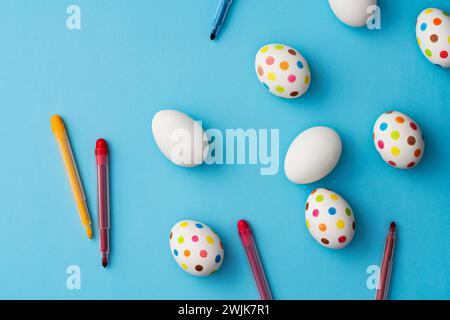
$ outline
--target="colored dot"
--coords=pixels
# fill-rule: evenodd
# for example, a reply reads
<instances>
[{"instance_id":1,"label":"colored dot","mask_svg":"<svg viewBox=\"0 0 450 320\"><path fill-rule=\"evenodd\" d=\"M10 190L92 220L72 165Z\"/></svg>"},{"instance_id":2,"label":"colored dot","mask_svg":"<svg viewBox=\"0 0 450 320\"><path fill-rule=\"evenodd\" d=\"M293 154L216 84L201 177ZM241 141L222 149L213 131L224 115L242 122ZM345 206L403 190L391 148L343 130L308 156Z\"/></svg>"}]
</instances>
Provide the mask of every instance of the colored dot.
<instances>
[{"instance_id":1,"label":"colored dot","mask_svg":"<svg viewBox=\"0 0 450 320\"><path fill-rule=\"evenodd\" d=\"M329 240L325 239L327 238L322 238L321 241L323 244L328 245L329 244Z\"/></svg>"},{"instance_id":2,"label":"colored dot","mask_svg":"<svg viewBox=\"0 0 450 320\"><path fill-rule=\"evenodd\" d=\"M443 21L439 18L435 18L433 21L433 23L437 26L441 24L442 22Z\"/></svg>"},{"instance_id":3,"label":"colored dot","mask_svg":"<svg viewBox=\"0 0 450 320\"><path fill-rule=\"evenodd\" d=\"M199 239L200 238L196 235L194 235L193 237L192 235L192 240L193 242L197 242Z\"/></svg>"},{"instance_id":4,"label":"colored dot","mask_svg":"<svg viewBox=\"0 0 450 320\"><path fill-rule=\"evenodd\" d=\"M346 207L345 212L347 216L351 216L351 214L352 214L350 209L348 207L347 209Z\"/></svg>"},{"instance_id":5,"label":"colored dot","mask_svg":"<svg viewBox=\"0 0 450 320\"><path fill-rule=\"evenodd\" d=\"M175 248L174 251L173 251L175 256L178 256L178 252Z\"/></svg>"},{"instance_id":6,"label":"colored dot","mask_svg":"<svg viewBox=\"0 0 450 320\"><path fill-rule=\"evenodd\" d=\"M426 48L425 53L429 58L430 56L431 58L432 54L431 50L427 49Z\"/></svg>"},{"instance_id":7,"label":"colored dot","mask_svg":"<svg viewBox=\"0 0 450 320\"><path fill-rule=\"evenodd\" d=\"M181 265L184 270L187 270L188 268L186 264L182 263Z\"/></svg>"},{"instance_id":8,"label":"colored dot","mask_svg":"<svg viewBox=\"0 0 450 320\"><path fill-rule=\"evenodd\" d=\"M339 243L344 243L346 241L346 237L344 236L340 236L338 239Z\"/></svg>"},{"instance_id":9,"label":"colored dot","mask_svg":"<svg viewBox=\"0 0 450 320\"><path fill-rule=\"evenodd\" d=\"M305 208L306 212L308 210L309 206L309 202L307 202Z\"/></svg>"},{"instance_id":10,"label":"colored dot","mask_svg":"<svg viewBox=\"0 0 450 320\"><path fill-rule=\"evenodd\" d=\"M203 269L204 268L200 265L196 265L195 268L196 271L201 272Z\"/></svg>"},{"instance_id":11,"label":"colored dot","mask_svg":"<svg viewBox=\"0 0 450 320\"><path fill-rule=\"evenodd\" d=\"M314 209L312 214L313 214L314 217L317 217L319 214L319 210L318 209Z\"/></svg>"},{"instance_id":12,"label":"colored dot","mask_svg":"<svg viewBox=\"0 0 450 320\"><path fill-rule=\"evenodd\" d=\"M315 198L317 202L319 202L323 201L324 197L321 195L317 195L319 196L315 196L317 197Z\"/></svg>"},{"instance_id":13,"label":"colored dot","mask_svg":"<svg viewBox=\"0 0 450 320\"><path fill-rule=\"evenodd\" d=\"M434 34L433 33L430 37L430 41L434 43L436 43L439 39L438 35Z\"/></svg>"},{"instance_id":14,"label":"colored dot","mask_svg":"<svg viewBox=\"0 0 450 320\"><path fill-rule=\"evenodd\" d=\"M290 49L288 50L289 54L290 54L294 56L296 55L296 51L292 49Z\"/></svg>"},{"instance_id":15,"label":"colored dot","mask_svg":"<svg viewBox=\"0 0 450 320\"><path fill-rule=\"evenodd\" d=\"M260 51L262 53L264 53L268 51L269 47L268 46L264 46Z\"/></svg>"},{"instance_id":16,"label":"colored dot","mask_svg":"<svg viewBox=\"0 0 450 320\"><path fill-rule=\"evenodd\" d=\"M307 74L307 76L305 76L304 81L305 84L309 84L310 80L310 78Z\"/></svg>"},{"instance_id":17,"label":"colored dot","mask_svg":"<svg viewBox=\"0 0 450 320\"><path fill-rule=\"evenodd\" d=\"M185 256L188 257L189 257L191 253L190 252L189 250L185 250L184 253Z\"/></svg>"},{"instance_id":18,"label":"colored dot","mask_svg":"<svg viewBox=\"0 0 450 320\"><path fill-rule=\"evenodd\" d=\"M218 263L221 261L221 255L217 255L215 258L215 262Z\"/></svg>"},{"instance_id":19,"label":"colored dot","mask_svg":"<svg viewBox=\"0 0 450 320\"><path fill-rule=\"evenodd\" d=\"M415 166L416 163L415 162L411 162L407 164L407 168L411 168Z\"/></svg>"},{"instance_id":20,"label":"colored dot","mask_svg":"<svg viewBox=\"0 0 450 320\"><path fill-rule=\"evenodd\" d=\"M275 90L280 93L283 93L285 90L285 88L281 86L279 86L279 85L275 87Z\"/></svg>"},{"instance_id":21,"label":"colored dot","mask_svg":"<svg viewBox=\"0 0 450 320\"><path fill-rule=\"evenodd\" d=\"M299 93L300 92L294 91L290 93L291 98L292 97L296 97Z\"/></svg>"},{"instance_id":22,"label":"colored dot","mask_svg":"<svg viewBox=\"0 0 450 320\"><path fill-rule=\"evenodd\" d=\"M200 257L205 258L207 257L207 251L205 250L201 250L200 253Z\"/></svg>"},{"instance_id":23,"label":"colored dot","mask_svg":"<svg viewBox=\"0 0 450 320\"><path fill-rule=\"evenodd\" d=\"M353 222L352 225L352 229L355 230L355 222Z\"/></svg>"},{"instance_id":24,"label":"colored dot","mask_svg":"<svg viewBox=\"0 0 450 320\"><path fill-rule=\"evenodd\" d=\"M388 161L388 165L389 163L390 165L395 167L396 165L397 164L393 161Z\"/></svg>"},{"instance_id":25,"label":"colored dot","mask_svg":"<svg viewBox=\"0 0 450 320\"><path fill-rule=\"evenodd\" d=\"M379 140L378 143L377 142L379 148L382 149L384 148L384 142L381 140Z\"/></svg>"},{"instance_id":26,"label":"colored dot","mask_svg":"<svg viewBox=\"0 0 450 320\"><path fill-rule=\"evenodd\" d=\"M343 229L345 226L345 224L343 220L338 220L336 223L336 227L339 229Z\"/></svg>"},{"instance_id":27,"label":"colored dot","mask_svg":"<svg viewBox=\"0 0 450 320\"><path fill-rule=\"evenodd\" d=\"M442 14L446 16L450 16L449 15L447 12L443 11L442 10Z\"/></svg>"},{"instance_id":28,"label":"colored dot","mask_svg":"<svg viewBox=\"0 0 450 320\"><path fill-rule=\"evenodd\" d=\"M178 243L181 244L184 242L184 237L180 236L178 239Z\"/></svg>"},{"instance_id":29,"label":"colored dot","mask_svg":"<svg viewBox=\"0 0 450 320\"><path fill-rule=\"evenodd\" d=\"M433 9L429 8L430 9L426 9L425 12L427 14L431 13L432 11L433 13Z\"/></svg>"},{"instance_id":30,"label":"colored dot","mask_svg":"<svg viewBox=\"0 0 450 320\"><path fill-rule=\"evenodd\" d=\"M393 113L393 110L385 112L385 114L389 114Z\"/></svg>"},{"instance_id":31,"label":"colored dot","mask_svg":"<svg viewBox=\"0 0 450 320\"><path fill-rule=\"evenodd\" d=\"M422 23L420 27L421 31L425 31L427 27L427 24L426 23Z\"/></svg>"},{"instance_id":32,"label":"colored dot","mask_svg":"<svg viewBox=\"0 0 450 320\"><path fill-rule=\"evenodd\" d=\"M410 145L414 145L416 143L416 139L412 136L409 136L407 139L407 143Z\"/></svg>"},{"instance_id":33,"label":"colored dot","mask_svg":"<svg viewBox=\"0 0 450 320\"><path fill-rule=\"evenodd\" d=\"M391 132L391 138L394 140L398 140L400 136L400 133L397 131L395 130Z\"/></svg>"},{"instance_id":34,"label":"colored dot","mask_svg":"<svg viewBox=\"0 0 450 320\"><path fill-rule=\"evenodd\" d=\"M285 71L286 70L289 68L289 63L286 61L282 61L280 64L280 68Z\"/></svg>"},{"instance_id":35,"label":"colored dot","mask_svg":"<svg viewBox=\"0 0 450 320\"><path fill-rule=\"evenodd\" d=\"M328 213L331 215L335 215L336 213L336 209L334 207L330 207L328 210Z\"/></svg>"},{"instance_id":36,"label":"colored dot","mask_svg":"<svg viewBox=\"0 0 450 320\"><path fill-rule=\"evenodd\" d=\"M399 156L400 154L400 149L397 147L392 147L391 150L392 155L395 156Z\"/></svg>"},{"instance_id":37,"label":"colored dot","mask_svg":"<svg viewBox=\"0 0 450 320\"><path fill-rule=\"evenodd\" d=\"M210 236L206 236L206 240L209 244L213 244L214 243L214 239Z\"/></svg>"},{"instance_id":38,"label":"colored dot","mask_svg":"<svg viewBox=\"0 0 450 320\"><path fill-rule=\"evenodd\" d=\"M380 124L380 129L381 131L385 131L386 130L388 126L387 123L384 122Z\"/></svg>"},{"instance_id":39,"label":"colored dot","mask_svg":"<svg viewBox=\"0 0 450 320\"><path fill-rule=\"evenodd\" d=\"M410 126L413 130L417 130L417 125L415 123L411 122L410 125Z\"/></svg>"},{"instance_id":40,"label":"colored dot","mask_svg":"<svg viewBox=\"0 0 450 320\"><path fill-rule=\"evenodd\" d=\"M223 245L221 241L219 243L221 249L223 249Z\"/></svg>"},{"instance_id":41,"label":"colored dot","mask_svg":"<svg viewBox=\"0 0 450 320\"><path fill-rule=\"evenodd\" d=\"M310 224L308 219L306 219L306 225L309 230L310 228Z\"/></svg>"},{"instance_id":42,"label":"colored dot","mask_svg":"<svg viewBox=\"0 0 450 320\"><path fill-rule=\"evenodd\" d=\"M420 38L417 38L418 45L421 46L421 42Z\"/></svg>"},{"instance_id":43,"label":"colored dot","mask_svg":"<svg viewBox=\"0 0 450 320\"><path fill-rule=\"evenodd\" d=\"M195 226L200 229L204 228L203 227L203 225L199 223L196 223Z\"/></svg>"},{"instance_id":44,"label":"colored dot","mask_svg":"<svg viewBox=\"0 0 450 320\"><path fill-rule=\"evenodd\" d=\"M405 119L403 117L399 116L395 118L396 122L400 124L404 123L405 121Z\"/></svg>"},{"instance_id":45,"label":"colored dot","mask_svg":"<svg viewBox=\"0 0 450 320\"><path fill-rule=\"evenodd\" d=\"M440 56L442 59L446 59L448 56L448 51L444 50L440 52Z\"/></svg>"},{"instance_id":46,"label":"colored dot","mask_svg":"<svg viewBox=\"0 0 450 320\"><path fill-rule=\"evenodd\" d=\"M271 72L270 71L267 75L267 77L269 81L274 81L276 80L276 76L275 73Z\"/></svg>"},{"instance_id":47,"label":"colored dot","mask_svg":"<svg viewBox=\"0 0 450 320\"><path fill-rule=\"evenodd\" d=\"M180 226L184 228L188 226L188 222L182 222L181 221Z\"/></svg>"},{"instance_id":48,"label":"colored dot","mask_svg":"<svg viewBox=\"0 0 450 320\"><path fill-rule=\"evenodd\" d=\"M274 57L270 56L269 55L266 59L266 64L271 65L273 64L275 60Z\"/></svg>"},{"instance_id":49,"label":"colored dot","mask_svg":"<svg viewBox=\"0 0 450 320\"><path fill-rule=\"evenodd\" d=\"M318 225L319 229L319 230L323 232L327 230L327 228L325 224L323 223L322 223Z\"/></svg>"},{"instance_id":50,"label":"colored dot","mask_svg":"<svg viewBox=\"0 0 450 320\"><path fill-rule=\"evenodd\" d=\"M450 35L448 38L448 42L450 45Z\"/></svg>"},{"instance_id":51,"label":"colored dot","mask_svg":"<svg viewBox=\"0 0 450 320\"><path fill-rule=\"evenodd\" d=\"M292 83L296 81L296 76L292 74L288 76L288 82Z\"/></svg>"},{"instance_id":52,"label":"colored dot","mask_svg":"<svg viewBox=\"0 0 450 320\"><path fill-rule=\"evenodd\" d=\"M318 190L316 189L314 189L310 194L312 195L313 194Z\"/></svg>"},{"instance_id":53,"label":"colored dot","mask_svg":"<svg viewBox=\"0 0 450 320\"><path fill-rule=\"evenodd\" d=\"M258 66L257 71L259 75L259 76L263 76L264 75L264 71L262 67L260 66Z\"/></svg>"},{"instance_id":54,"label":"colored dot","mask_svg":"<svg viewBox=\"0 0 450 320\"><path fill-rule=\"evenodd\" d=\"M420 149L416 149L414 152L414 156L416 157L420 157L421 153L421 150Z\"/></svg>"},{"instance_id":55,"label":"colored dot","mask_svg":"<svg viewBox=\"0 0 450 320\"><path fill-rule=\"evenodd\" d=\"M335 194L331 194L330 197L332 200L338 200L338 196Z\"/></svg>"},{"instance_id":56,"label":"colored dot","mask_svg":"<svg viewBox=\"0 0 450 320\"><path fill-rule=\"evenodd\" d=\"M169 238L171 241L173 234L171 231L170 234Z\"/></svg>"},{"instance_id":57,"label":"colored dot","mask_svg":"<svg viewBox=\"0 0 450 320\"><path fill-rule=\"evenodd\" d=\"M278 44L273 47L277 50L281 50L285 47L282 45Z\"/></svg>"},{"instance_id":58,"label":"colored dot","mask_svg":"<svg viewBox=\"0 0 450 320\"><path fill-rule=\"evenodd\" d=\"M299 69L303 69L304 67L303 63L301 63L303 62L299 60L298 62L297 60L297 66Z\"/></svg>"}]
</instances>

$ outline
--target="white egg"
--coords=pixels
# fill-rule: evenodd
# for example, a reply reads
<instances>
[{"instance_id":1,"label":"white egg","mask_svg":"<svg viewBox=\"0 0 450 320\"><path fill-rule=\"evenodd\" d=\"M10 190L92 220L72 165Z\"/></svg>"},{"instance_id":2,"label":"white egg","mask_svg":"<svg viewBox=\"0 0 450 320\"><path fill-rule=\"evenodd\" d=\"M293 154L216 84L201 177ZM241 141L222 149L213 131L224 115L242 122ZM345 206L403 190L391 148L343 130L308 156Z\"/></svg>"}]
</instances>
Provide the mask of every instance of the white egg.
<instances>
[{"instance_id":1,"label":"white egg","mask_svg":"<svg viewBox=\"0 0 450 320\"><path fill-rule=\"evenodd\" d=\"M186 167L192 167L202 164L204 157L208 151L208 141L203 129L199 123L184 113L174 110L161 110L154 115L152 122L152 132L157 145L161 152L171 161L175 164Z\"/></svg>"},{"instance_id":2,"label":"white egg","mask_svg":"<svg viewBox=\"0 0 450 320\"><path fill-rule=\"evenodd\" d=\"M324 177L330 173L336 165L341 155L342 145L340 137L333 129L327 127L320 126L307 129L298 135L291 144L287 152L284 165L285 173L288 179L297 184L307 184L318 180Z\"/></svg>"},{"instance_id":3,"label":"white egg","mask_svg":"<svg viewBox=\"0 0 450 320\"><path fill-rule=\"evenodd\" d=\"M416 31L417 41L422 52L428 60L432 63L445 68L450 68L450 15L441 9L431 8L425 10L418 16L416 24Z\"/></svg>"},{"instance_id":4,"label":"white egg","mask_svg":"<svg viewBox=\"0 0 450 320\"><path fill-rule=\"evenodd\" d=\"M329 0L329 4L337 18L347 25L355 27L361 27L366 25L367 21L371 14L369 7L373 5L377 5L377 0Z\"/></svg>"},{"instance_id":5,"label":"white egg","mask_svg":"<svg viewBox=\"0 0 450 320\"><path fill-rule=\"evenodd\" d=\"M338 249L344 248L352 241L355 230L355 218L352 209L346 201L339 195L335 192L324 188L320 188L312 191L307 200L305 208L305 215L306 225L310 233L316 241L327 248Z\"/></svg>"},{"instance_id":6,"label":"white egg","mask_svg":"<svg viewBox=\"0 0 450 320\"><path fill-rule=\"evenodd\" d=\"M296 49L284 44L268 44L261 48L256 55L255 62L255 69L259 80L271 93L277 96L285 98L297 98L303 95L309 88L311 77L309 66L305 59Z\"/></svg>"},{"instance_id":7,"label":"white egg","mask_svg":"<svg viewBox=\"0 0 450 320\"><path fill-rule=\"evenodd\" d=\"M224 251L221 240L208 226L200 222L192 220L184 220L177 223L172 227L169 238L170 247L172 255L179 266L185 271L196 276L208 276L215 272L221 267L224 256Z\"/></svg>"},{"instance_id":8,"label":"white egg","mask_svg":"<svg viewBox=\"0 0 450 320\"><path fill-rule=\"evenodd\" d=\"M421 129L417 123L407 115L397 111L389 111L381 115L376 121L373 130L373 138L376 149L386 163L394 167L404 169L415 167L420 161L424 153L425 145L422 135Z\"/></svg>"}]
</instances>

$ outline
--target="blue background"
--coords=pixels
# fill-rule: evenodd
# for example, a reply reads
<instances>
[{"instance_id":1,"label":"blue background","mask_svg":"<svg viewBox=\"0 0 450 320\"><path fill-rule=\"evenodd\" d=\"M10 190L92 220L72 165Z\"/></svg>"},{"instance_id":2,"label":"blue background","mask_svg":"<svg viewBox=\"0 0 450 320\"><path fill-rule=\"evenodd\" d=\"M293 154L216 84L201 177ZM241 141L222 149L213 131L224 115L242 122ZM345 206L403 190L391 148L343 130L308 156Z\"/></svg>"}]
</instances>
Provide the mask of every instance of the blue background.
<instances>
[{"instance_id":1,"label":"blue background","mask_svg":"<svg viewBox=\"0 0 450 320\"><path fill-rule=\"evenodd\" d=\"M423 57L414 39L416 15L429 6L450 10L449 1L381 1L382 30L354 29L339 22L325 1L250 1L236 0L217 42L209 41L210 26L218 0L180 1L94 1L2 0L0 6L0 178L0 298L50 298L67 299L102 298L173 299L250 299L259 298L235 228L237 220L244 217L251 222L275 299L372 299L375 293L366 287L366 267L380 262L389 221L398 221L399 238L391 287L391 299L450 299L449 255L450 133L449 127L450 71L434 66ZM204 128L280 128L280 170L277 176L261 176L257 165L220 165L187 169L174 166L158 151L150 130L152 115L162 108L177 108L204 122ZM84 235L48 119L56 112L65 119L94 222L97 228L94 144L99 136L109 140L111 151L112 239L111 265L106 271L100 265L98 237L90 242ZM343 141L343 153L337 168L326 178L312 185L297 186L288 181L283 172L284 156L291 141L301 131L316 124L336 128ZM312 84L307 95L295 100L283 100L267 93L256 78L253 58L260 47L271 42L286 43L298 49L307 59L312 69ZM309 234L304 223L304 206L308 193L315 187L327 187L339 193L354 207L358 230L350 247L334 252L318 245ZM219 273L207 278L191 277L180 269L172 259L167 238L172 225L182 219L195 219L210 225L222 238L225 248L225 261ZM421 164L413 170L395 170L382 161L371 142L372 126L378 116L391 108L404 112L420 123L428 146ZM74 3L81 7L82 31L69 31L66 27L66 6ZM79 264L82 272L82 290L66 289L66 267Z\"/></svg>"}]
</instances>

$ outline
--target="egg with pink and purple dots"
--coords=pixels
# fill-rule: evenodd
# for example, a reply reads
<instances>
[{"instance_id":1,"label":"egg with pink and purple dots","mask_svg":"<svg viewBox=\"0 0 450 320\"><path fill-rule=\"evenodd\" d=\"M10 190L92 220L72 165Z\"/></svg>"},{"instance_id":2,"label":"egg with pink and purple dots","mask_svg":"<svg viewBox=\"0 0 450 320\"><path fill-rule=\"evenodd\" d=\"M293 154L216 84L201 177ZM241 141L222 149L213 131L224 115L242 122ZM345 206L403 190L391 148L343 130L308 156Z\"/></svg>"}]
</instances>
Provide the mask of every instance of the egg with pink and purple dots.
<instances>
[{"instance_id":1,"label":"egg with pink and purple dots","mask_svg":"<svg viewBox=\"0 0 450 320\"><path fill-rule=\"evenodd\" d=\"M255 68L258 79L268 91L277 96L290 99L302 96L309 88L311 80L311 76L309 66L305 58L296 49L284 44L268 44L259 49L256 55L255 62Z\"/></svg>"},{"instance_id":2,"label":"egg with pink and purple dots","mask_svg":"<svg viewBox=\"0 0 450 320\"><path fill-rule=\"evenodd\" d=\"M450 15L446 12L440 9L434 8L428 8L420 13L416 22L416 35L418 44L425 57L432 63L445 68L450 68Z\"/></svg>"},{"instance_id":3,"label":"egg with pink and purple dots","mask_svg":"<svg viewBox=\"0 0 450 320\"><path fill-rule=\"evenodd\" d=\"M352 240L354 236L356 226L354 213L352 209L345 199L335 192L324 188L319 188L312 191L308 197L305 207L305 214L306 226L313 238L320 244L325 247L333 249L340 249L346 247Z\"/></svg>"},{"instance_id":4,"label":"egg with pink and purple dots","mask_svg":"<svg viewBox=\"0 0 450 320\"><path fill-rule=\"evenodd\" d=\"M182 220L174 225L170 231L169 240L171 252L173 257L179 266L186 272L196 276L207 276L213 274L221 267L224 256L224 251L221 239L212 229L205 224L194 220Z\"/></svg>"},{"instance_id":5,"label":"egg with pink and purple dots","mask_svg":"<svg viewBox=\"0 0 450 320\"><path fill-rule=\"evenodd\" d=\"M424 154L425 144L420 126L411 118L406 114L396 111L389 111L382 114L376 121L373 130L373 140L376 149L384 161L392 167L403 169L409 169L415 167L421 160Z\"/></svg>"}]
</instances>

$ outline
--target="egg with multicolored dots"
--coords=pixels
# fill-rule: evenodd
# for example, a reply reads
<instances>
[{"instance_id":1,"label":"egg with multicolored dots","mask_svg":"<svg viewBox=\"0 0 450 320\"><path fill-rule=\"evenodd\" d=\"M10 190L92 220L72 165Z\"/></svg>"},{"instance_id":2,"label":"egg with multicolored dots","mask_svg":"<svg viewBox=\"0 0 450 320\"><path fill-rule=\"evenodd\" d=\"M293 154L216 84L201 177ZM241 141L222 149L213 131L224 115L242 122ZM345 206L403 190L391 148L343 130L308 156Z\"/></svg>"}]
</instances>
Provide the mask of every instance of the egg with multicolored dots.
<instances>
[{"instance_id":1,"label":"egg with multicolored dots","mask_svg":"<svg viewBox=\"0 0 450 320\"><path fill-rule=\"evenodd\" d=\"M417 123L407 115L397 111L389 111L381 115L376 121L373 130L373 137L374 145L384 161L394 168L407 169L415 167L421 160L423 156L425 147L421 129Z\"/></svg>"},{"instance_id":2,"label":"egg with multicolored dots","mask_svg":"<svg viewBox=\"0 0 450 320\"><path fill-rule=\"evenodd\" d=\"M318 188L311 192L307 200L305 210L305 215L306 225L310 233L317 242L323 246L333 249L340 249L346 247L353 239L355 231L355 219L353 211L349 204L341 196L335 192L324 188Z\"/></svg>"},{"instance_id":3,"label":"egg with multicolored dots","mask_svg":"<svg viewBox=\"0 0 450 320\"><path fill-rule=\"evenodd\" d=\"M183 220L174 225L170 232L169 241L172 255L179 266L185 271L196 276L207 276L213 274L221 267L224 256L224 249L220 238L213 230L203 223L191 220Z\"/></svg>"},{"instance_id":4,"label":"egg with multicolored dots","mask_svg":"<svg viewBox=\"0 0 450 320\"><path fill-rule=\"evenodd\" d=\"M256 55L255 62L255 69L259 80L269 92L277 96L290 99L302 96L308 89L310 85L311 77L309 66L305 59L296 49L284 44L268 44L261 48Z\"/></svg>"},{"instance_id":5,"label":"egg with multicolored dots","mask_svg":"<svg viewBox=\"0 0 450 320\"><path fill-rule=\"evenodd\" d=\"M429 8L420 13L417 19L416 26L416 35L418 44L425 57L432 63L445 68L450 68L450 17L448 13L440 9L433 8Z\"/></svg>"}]
</instances>

